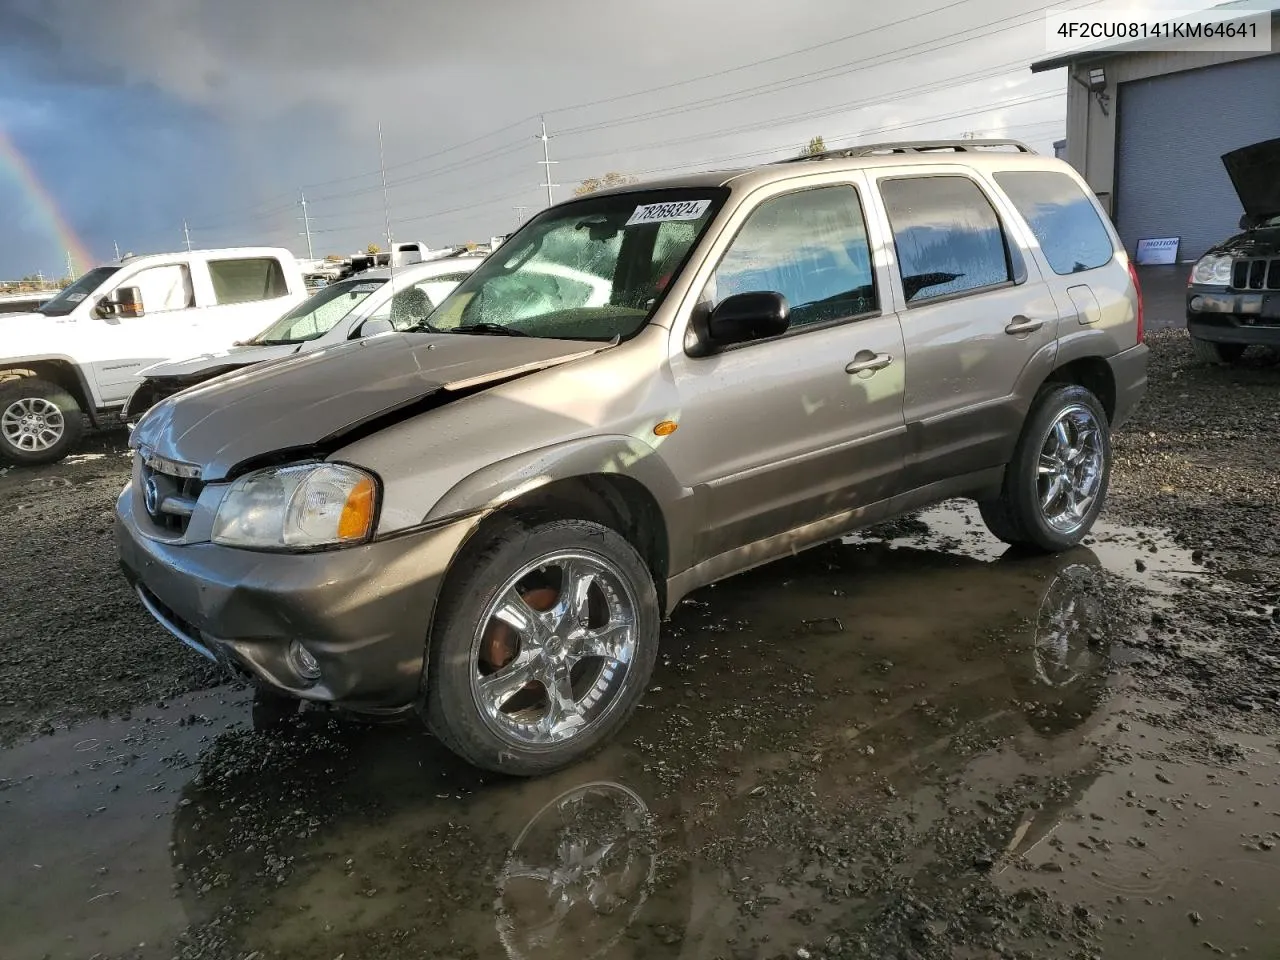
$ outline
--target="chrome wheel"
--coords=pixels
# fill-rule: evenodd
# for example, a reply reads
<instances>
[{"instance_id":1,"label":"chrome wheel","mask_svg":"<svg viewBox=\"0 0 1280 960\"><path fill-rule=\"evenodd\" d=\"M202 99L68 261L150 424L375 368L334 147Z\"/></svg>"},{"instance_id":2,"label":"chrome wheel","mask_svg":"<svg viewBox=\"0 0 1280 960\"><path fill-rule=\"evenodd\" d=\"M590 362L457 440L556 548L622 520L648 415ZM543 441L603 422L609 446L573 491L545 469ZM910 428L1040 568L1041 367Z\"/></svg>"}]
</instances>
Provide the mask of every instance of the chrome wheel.
<instances>
[{"instance_id":1,"label":"chrome wheel","mask_svg":"<svg viewBox=\"0 0 1280 960\"><path fill-rule=\"evenodd\" d=\"M526 565L506 581L480 619L472 642L471 694L486 725L502 739L524 748L548 748L576 737L610 712L626 685L637 642L637 599L622 572L604 557L587 551L556 551Z\"/></svg>"},{"instance_id":2,"label":"chrome wheel","mask_svg":"<svg viewBox=\"0 0 1280 960\"><path fill-rule=\"evenodd\" d=\"M42 452L51 449L62 439L66 429L66 422L62 410L51 402L41 397L27 397L12 402L0 416L0 432L12 447L23 452Z\"/></svg>"},{"instance_id":3,"label":"chrome wheel","mask_svg":"<svg viewBox=\"0 0 1280 960\"><path fill-rule=\"evenodd\" d=\"M1061 411L1049 429L1042 444L1038 464L1037 489L1040 508L1045 521L1057 534L1072 535L1082 527L1098 496L1105 466L1102 433L1103 428L1090 408L1082 404L1072 404Z\"/></svg>"}]
</instances>

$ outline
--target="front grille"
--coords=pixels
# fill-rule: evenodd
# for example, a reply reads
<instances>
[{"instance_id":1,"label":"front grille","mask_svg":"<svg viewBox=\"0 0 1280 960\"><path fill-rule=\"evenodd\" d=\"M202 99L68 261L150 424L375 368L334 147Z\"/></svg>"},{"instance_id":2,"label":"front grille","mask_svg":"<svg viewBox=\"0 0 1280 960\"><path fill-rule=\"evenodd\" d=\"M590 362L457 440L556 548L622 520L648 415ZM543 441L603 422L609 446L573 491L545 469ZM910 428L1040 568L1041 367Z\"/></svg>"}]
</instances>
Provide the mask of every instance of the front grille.
<instances>
[{"instance_id":1,"label":"front grille","mask_svg":"<svg viewBox=\"0 0 1280 960\"><path fill-rule=\"evenodd\" d=\"M144 506L153 523L169 534L179 536L185 534L204 484L199 478L183 477L154 468L144 460L141 465L141 481Z\"/></svg>"},{"instance_id":2,"label":"front grille","mask_svg":"<svg viewBox=\"0 0 1280 960\"><path fill-rule=\"evenodd\" d=\"M1232 288L1241 291L1268 290L1280 290L1280 258L1251 258L1234 260L1232 275Z\"/></svg>"}]
</instances>

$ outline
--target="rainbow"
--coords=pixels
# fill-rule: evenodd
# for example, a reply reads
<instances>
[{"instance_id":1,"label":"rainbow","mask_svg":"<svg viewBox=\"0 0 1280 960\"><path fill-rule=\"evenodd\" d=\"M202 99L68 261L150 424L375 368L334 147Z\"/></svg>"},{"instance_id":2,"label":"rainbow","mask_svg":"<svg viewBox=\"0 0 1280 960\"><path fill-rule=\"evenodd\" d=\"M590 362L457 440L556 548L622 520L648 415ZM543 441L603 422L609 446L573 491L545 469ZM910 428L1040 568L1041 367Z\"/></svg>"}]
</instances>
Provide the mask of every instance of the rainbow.
<instances>
[{"instance_id":1,"label":"rainbow","mask_svg":"<svg viewBox=\"0 0 1280 960\"><path fill-rule=\"evenodd\" d=\"M80 273L96 264L96 260L65 219L53 197L35 174L30 165L4 130L0 127L0 175L6 174L15 181L20 190L27 198L29 205L44 222L62 250L69 251L76 271Z\"/></svg>"}]
</instances>

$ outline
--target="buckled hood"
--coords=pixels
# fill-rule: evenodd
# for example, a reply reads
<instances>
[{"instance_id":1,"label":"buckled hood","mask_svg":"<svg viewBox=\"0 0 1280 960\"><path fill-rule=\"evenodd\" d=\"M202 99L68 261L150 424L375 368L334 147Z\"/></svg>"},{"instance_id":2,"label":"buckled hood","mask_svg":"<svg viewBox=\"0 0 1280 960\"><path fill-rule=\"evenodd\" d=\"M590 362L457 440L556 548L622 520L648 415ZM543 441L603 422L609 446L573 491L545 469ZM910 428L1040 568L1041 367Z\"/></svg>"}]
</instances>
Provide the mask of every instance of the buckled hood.
<instances>
[{"instance_id":1,"label":"buckled hood","mask_svg":"<svg viewBox=\"0 0 1280 960\"><path fill-rule=\"evenodd\" d=\"M139 371L137 376L147 378L184 378L242 367L257 363L285 358L299 352L299 344L283 345L249 345L231 348L227 350L207 353L180 360L167 360Z\"/></svg>"},{"instance_id":2,"label":"buckled hood","mask_svg":"<svg viewBox=\"0 0 1280 960\"><path fill-rule=\"evenodd\" d=\"M1261 142L1226 153L1221 158L1246 214L1255 219L1260 219L1280 215L1280 137Z\"/></svg>"},{"instance_id":3,"label":"buckled hood","mask_svg":"<svg viewBox=\"0 0 1280 960\"><path fill-rule=\"evenodd\" d=\"M166 459L199 467L205 481L224 479L237 465L277 453L331 445L369 421L405 410L435 394L464 391L583 357L609 347L605 343L455 334L425 335L390 334L354 341L225 374L157 404L138 421L130 442Z\"/></svg>"}]
</instances>

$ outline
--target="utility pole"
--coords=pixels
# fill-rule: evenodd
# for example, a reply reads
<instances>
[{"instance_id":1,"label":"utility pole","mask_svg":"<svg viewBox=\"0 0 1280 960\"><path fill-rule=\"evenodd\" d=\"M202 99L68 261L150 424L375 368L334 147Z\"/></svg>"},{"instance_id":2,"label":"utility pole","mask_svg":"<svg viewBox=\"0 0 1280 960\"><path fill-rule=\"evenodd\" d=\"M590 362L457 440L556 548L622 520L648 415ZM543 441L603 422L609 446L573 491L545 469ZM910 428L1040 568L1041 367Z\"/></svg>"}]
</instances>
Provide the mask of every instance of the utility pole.
<instances>
[{"instance_id":1,"label":"utility pole","mask_svg":"<svg viewBox=\"0 0 1280 960\"><path fill-rule=\"evenodd\" d=\"M553 187L559 185L552 183L550 167L555 161L550 160L548 143L550 139L547 134L545 120L541 118L541 135L534 139L540 139L543 145L544 159L538 162L546 168L546 181L544 185L547 192L547 202L549 207L554 204Z\"/></svg>"},{"instance_id":2,"label":"utility pole","mask_svg":"<svg viewBox=\"0 0 1280 960\"><path fill-rule=\"evenodd\" d=\"M382 187L384 203L384 211L387 247L389 254L393 249L393 237L391 227L385 163L382 132L380 121L377 126L378 132L379 155ZM394 264L394 255L390 260Z\"/></svg>"},{"instance_id":3,"label":"utility pole","mask_svg":"<svg viewBox=\"0 0 1280 960\"><path fill-rule=\"evenodd\" d=\"M310 260L314 258L307 206L304 189L300 189L300 204L302 211L302 216L307 244L308 258Z\"/></svg>"},{"instance_id":4,"label":"utility pole","mask_svg":"<svg viewBox=\"0 0 1280 960\"><path fill-rule=\"evenodd\" d=\"M113 245L115 253L115 258L117 263L121 262L121 256L118 244L119 243L113 240Z\"/></svg>"},{"instance_id":5,"label":"utility pole","mask_svg":"<svg viewBox=\"0 0 1280 960\"><path fill-rule=\"evenodd\" d=\"M186 248L189 252L192 250L191 240L188 225L184 218L183 223L183 230Z\"/></svg>"},{"instance_id":6,"label":"utility pole","mask_svg":"<svg viewBox=\"0 0 1280 960\"><path fill-rule=\"evenodd\" d=\"M66 257L67 275L73 282L76 278L76 275L73 258L70 250L66 250Z\"/></svg>"},{"instance_id":7,"label":"utility pole","mask_svg":"<svg viewBox=\"0 0 1280 960\"><path fill-rule=\"evenodd\" d=\"M523 205L519 205L514 207L516 227L518 227L523 223L524 213L527 208Z\"/></svg>"}]
</instances>

